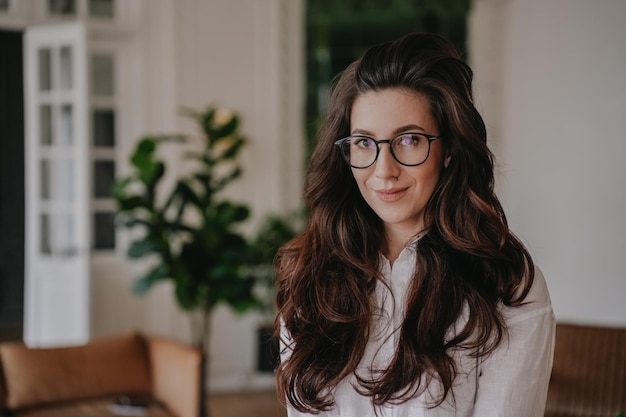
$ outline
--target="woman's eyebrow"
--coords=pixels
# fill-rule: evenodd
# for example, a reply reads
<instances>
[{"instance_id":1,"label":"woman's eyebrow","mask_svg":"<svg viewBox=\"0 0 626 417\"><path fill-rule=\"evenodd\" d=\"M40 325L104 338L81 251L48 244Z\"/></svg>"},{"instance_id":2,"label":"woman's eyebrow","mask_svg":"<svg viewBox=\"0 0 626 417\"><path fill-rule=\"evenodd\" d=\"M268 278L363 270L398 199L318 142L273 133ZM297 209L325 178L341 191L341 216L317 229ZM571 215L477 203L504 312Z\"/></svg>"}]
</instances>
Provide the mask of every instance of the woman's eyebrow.
<instances>
[{"instance_id":1,"label":"woman's eyebrow","mask_svg":"<svg viewBox=\"0 0 626 417\"><path fill-rule=\"evenodd\" d=\"M412 131L418 131L425 132L425 129L420 126L416 124L408 124L394 129L393 134L394 136L403 132ZM357 128L352 131L350 135L355 135L374 136L373 133L367 130Z\"/></svg>"},{"instance_id":2,"label":"woman's eyebrow","mask_svg":"<svg viewBox=\"0 0 626 417\"><path fill-rule=\"evenodd\" d=\"M361 135L368 136L372 136L374 135L370 132L366 130L362 129L354 129L351 133L351 135Z\"/></svg>"},{"instance_id":3,"label":"woman's eyebrow","mask_svg":"<svg viewBox=\"0 0 626 417\"><path fill-rule=\"evenodd\" d=\"M400 127L394 130L394 135L401 134L399 133L410 131L418 131L425 132L425 129L420 126L416 124L409 124Z\"/></svg>"}]
</instances>

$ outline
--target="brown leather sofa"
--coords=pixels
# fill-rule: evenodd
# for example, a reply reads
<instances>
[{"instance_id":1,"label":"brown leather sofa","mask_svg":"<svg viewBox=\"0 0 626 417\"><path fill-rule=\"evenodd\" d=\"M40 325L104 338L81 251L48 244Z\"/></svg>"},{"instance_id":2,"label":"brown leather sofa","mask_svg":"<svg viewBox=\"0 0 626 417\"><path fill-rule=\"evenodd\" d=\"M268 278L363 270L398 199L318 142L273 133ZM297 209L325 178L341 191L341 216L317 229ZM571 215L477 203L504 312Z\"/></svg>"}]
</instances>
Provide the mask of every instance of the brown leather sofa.
<instances>
[{"instance_id":1,"label":"brown leather sofa","mask_svg":"<svg viewBox=\"0 0 626 417\"><path fill-rule=\"evenodd\" d=\"M149 337L136 333L130 333L95 340L85 345L71 347L32 349L21 343L0 343L0 408L5 415L20 417L112 416L111 406L119 396L140 396L154 400L146 409L148 417L198 417L201 382L201 369L202 355L199 350L164 338Z\"/></svg>"},{"instance_id":2,"label":"brown leather sofa","mask_svg":"<svg viewBox=\"0 0 626 417\"><path fill-rule=\"evenodd\" d=\"M615 417L622 413L626 414L626 328L612 328L559 323L556 329L556 339L553 368L549 388L545 417Z\"/></svg>"}]
</instances>

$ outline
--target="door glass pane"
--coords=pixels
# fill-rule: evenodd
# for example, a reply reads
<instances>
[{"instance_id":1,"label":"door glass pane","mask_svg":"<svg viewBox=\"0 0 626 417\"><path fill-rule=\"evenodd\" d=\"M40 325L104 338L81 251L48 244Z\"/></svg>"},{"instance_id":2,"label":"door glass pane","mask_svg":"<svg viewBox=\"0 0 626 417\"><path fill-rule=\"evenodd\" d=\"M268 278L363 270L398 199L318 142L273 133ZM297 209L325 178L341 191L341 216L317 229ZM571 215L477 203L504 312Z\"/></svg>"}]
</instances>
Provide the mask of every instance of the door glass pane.
<instances>
[{"instance_id":1,"label":"door glass pane","mask_svg":"<svg viewBox=\"0 0 626 417\"><path fill-rule=\"evenodd\" d=\"M40 198L43 200L50 200L52 191L51 190L52 181L51 180L51 161L48 159L42 159L40 162L40 173L41 177L40 179L41 183Z\"/></svg>"},{"instance_id":2,"label":"door glass pane","mask_svg":"<svg viewBox=\"0 0 626 417\"><path fill-rule=\"evenodd\" d=\"M103 54L95 54L91 56L91 78L92 82L91 89L93 94L99 96L104 96L108 97L114 95L114 71L113 58L111 55Z\"/></svg>"},{"instance_id":3,"label":"door glass pane","mask_svg":"<svg viewBox=\"0 0 626 417\"><path fill-rule=\"evenodd\" d=\"M105 161L99 160L94 162L94 198L107 198L112 196L112 189L115 176L115 165L113 161Z\"/></svg>"},{"instance_id":4,"label":"door glass pane","mask_svg":"<svg viewBox=\"0 0 626 417\"><path fill-rule=\"evenodd\" d=\"M50 217L48 213L43 213L40 218L41 222L41 229L40 227L41 234L41 238L40 242L41 246L40 249L41 253L46 254L51 254L51 226Z\"/></svg>"},{"instance_id":5,"label":"door glass pane","mask_svg":"<svg viewBox=\"0 0 626 417\"><path fill-rule=\"evenodd\" d=\"M74 220L74 216L70 214L66 213L60 217L60 223L59 246L60 251L63 256L71 256L76 254L75 233Z\"/></svg>"},{"instance_id":6,"label":"door glass pane","mask_svg":"<svg viewBox=\"0 0 626 417\"><path fill-rule=\"evenodd\" d=\"M113 18L113 14L114 0L89 0L89 14L91 17L108 18Z\"/></svg>"},{"instance_id":7,"label":"door glass pane","mask_svg":"<svg viewBox=\"0 0 626 417\"><path fill-rule=\"evenodd\" d=\"M39 49L39 87L40 91L47 91L51 90L52 86L51 63L51 53L50 49L46 48Z\"/></svg>"},{"instance_id":8,"label":"door glass pane","mask_svg":"<svg viewBox=\"0 0 626 417\"><path fill-rule=\"evenodd\" d=\"M49 14L66 15L75 15L76 11L76 0L48 0Z\"/></svg>"},{"instance_id":9,"label":"door glass pane","mask_svg":"<svg viewBox=\"0 0 626 417\"><path fill-rule=\"evenodd\" d=\"M115 249L115 237L114 216L114 212L96 212L93 219L94 225L94 249Z\"/></svg>"},{"instance_id":10,"label":"door glass pane","mask_svg":"<svg viewBox=\"0 0 626 417\"><path fill-rule=\"evenodd\" d=\"M72 51L69 46L65 46L60 49L60 59L61 83L60 88L66 90L70 90L72 87Z\"/></svg>"},{"instance_id":11,"label":"door glass pane","mask_svg":"<svg viewBox=\"0 0 626 417\"><path fill-rule=\"evenodd\" d=\"M59 194L60 198L64 201L70 202L74 200L74 161L70 159L59 160Z\"/></svg>"},{"instance_id":12,"label":"door glass pane","mask_svg":"<svg viewBox=\"0 0 626 417\"><path fill-rule=\"evenodd\" d=\"M70 146L74 143L73 132L73 109L71 105L67 104L62 106L61 119L61 136L60 141L62 145Z\"/></svg>"},{"instance_id":13,"label":"door glass pane","mask_svg":"<svg viewBox=\"0 0 626 417\"><path fill-rule=\"evenodd\" d=\"M115 147L115 116L113 110L102 110L98 109L93 111L93 129L94 147Z\"/></svg>"},{"instance_id":14,"label":"door glass pane","mask_svg":"<svg viewBox=\"0 0 626 417\"><path fill-rule=\"evenodd\" d=\"M41 105L40 108L40 126L41 130L40 135L40 141L41 145L51 145L53 142L52 114L52 107L49 105Z\"/></svg>"}]
</instances>

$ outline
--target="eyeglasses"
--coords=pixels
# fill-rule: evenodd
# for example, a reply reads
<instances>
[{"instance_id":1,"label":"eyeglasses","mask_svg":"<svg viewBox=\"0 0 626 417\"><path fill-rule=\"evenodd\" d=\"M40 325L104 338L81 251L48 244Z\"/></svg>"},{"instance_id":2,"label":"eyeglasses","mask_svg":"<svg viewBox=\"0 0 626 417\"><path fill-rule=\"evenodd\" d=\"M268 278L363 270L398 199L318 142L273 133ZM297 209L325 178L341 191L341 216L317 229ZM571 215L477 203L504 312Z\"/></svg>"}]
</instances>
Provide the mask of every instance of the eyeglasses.
<instances>
[{"instance_id":1,"label":"eyeglasses","mask_svg":"<svg viewBox=\"0 0 626 417\"><path fill-rule=\"evenodd\" d=\"M390 151L394 159L399 163L405 166L416 166L425 163L430 153L431 142L441 137L422 133L409 132L400 134L392 139L376 140L370 137L360 135L350 136L336 141L335 143L339 148L343 157L350 166L354 168L361 169L367 168L373 165L376 161L380 152L380 144L386 143L390 145Z\"/></svg>"}]
</instances>

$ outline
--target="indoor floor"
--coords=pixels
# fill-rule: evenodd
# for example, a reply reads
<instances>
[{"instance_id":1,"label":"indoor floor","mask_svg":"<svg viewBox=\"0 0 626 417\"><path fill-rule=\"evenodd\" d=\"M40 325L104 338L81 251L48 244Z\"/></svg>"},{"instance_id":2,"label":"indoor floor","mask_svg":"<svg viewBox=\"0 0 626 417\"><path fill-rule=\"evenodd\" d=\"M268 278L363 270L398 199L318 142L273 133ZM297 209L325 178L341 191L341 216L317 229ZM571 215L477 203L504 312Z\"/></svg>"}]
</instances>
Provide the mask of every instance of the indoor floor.
<instances>
[{"instance_id":1,"label":"indoor floor","mask_svg":"<svg viewBox=\"0 0 626 417\"><path fill-rule=\"evenodd\" d=\"M217 394L212 395L209 402L210 410L210 417L286 417L287 413L283 406L278 402L275 391L265 391L263 392L256 392Z\"/></svg>"}]
</instances>

